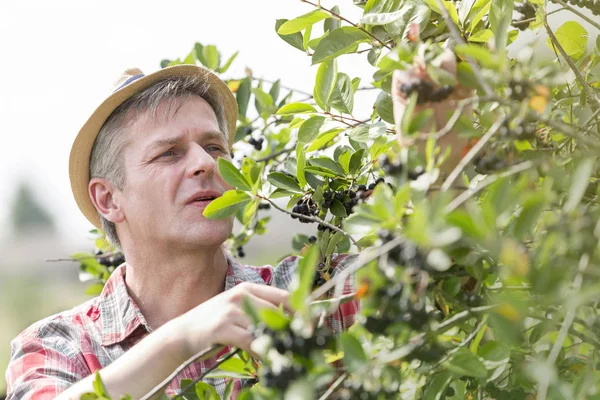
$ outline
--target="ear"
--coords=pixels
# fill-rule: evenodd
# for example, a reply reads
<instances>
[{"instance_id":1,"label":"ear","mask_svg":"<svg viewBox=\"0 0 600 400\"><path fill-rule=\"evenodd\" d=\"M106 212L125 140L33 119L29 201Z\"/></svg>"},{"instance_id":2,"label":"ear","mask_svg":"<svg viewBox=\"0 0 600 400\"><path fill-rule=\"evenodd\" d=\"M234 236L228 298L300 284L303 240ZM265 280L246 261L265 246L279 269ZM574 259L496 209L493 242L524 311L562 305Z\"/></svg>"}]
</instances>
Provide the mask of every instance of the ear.
<instances>
[{"instance_id":1,"label":"ear","mask_svg":"<svg viewBox=\"0 0 600 400\"><path fill-rule=\"evenodd\" d=\"M119 205L119 203L115 196L119 191L112 183L105 179L98 178L91 179L88 187L91 200L98 211L104 218L113 223L119 223L125 220L125 216L122 209Z\"/></svg>"}]
</instances>

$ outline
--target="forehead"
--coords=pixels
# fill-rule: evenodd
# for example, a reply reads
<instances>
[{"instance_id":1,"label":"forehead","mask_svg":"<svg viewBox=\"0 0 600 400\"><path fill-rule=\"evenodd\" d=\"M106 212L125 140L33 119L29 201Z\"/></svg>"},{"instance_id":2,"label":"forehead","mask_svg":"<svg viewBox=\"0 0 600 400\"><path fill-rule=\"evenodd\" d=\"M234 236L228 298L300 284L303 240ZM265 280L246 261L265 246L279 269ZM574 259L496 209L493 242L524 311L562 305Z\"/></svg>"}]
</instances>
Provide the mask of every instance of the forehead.
<instances>
[{"instance_id":1,"label":"forehead","mask_svg":"<svg viewBox=\"0 0 600 400\"><path fill-rule=\"evenodd\" d=\"M198 96L186 97L166 100L155 107L145 111L133 117L130 123L128 139L128 144L140 145L144 147L160 139L177 136L186 136L193 140L218 138L225 140L225 135L221 130L215 112L207 101Z\"/></svg>"}]
</instances>

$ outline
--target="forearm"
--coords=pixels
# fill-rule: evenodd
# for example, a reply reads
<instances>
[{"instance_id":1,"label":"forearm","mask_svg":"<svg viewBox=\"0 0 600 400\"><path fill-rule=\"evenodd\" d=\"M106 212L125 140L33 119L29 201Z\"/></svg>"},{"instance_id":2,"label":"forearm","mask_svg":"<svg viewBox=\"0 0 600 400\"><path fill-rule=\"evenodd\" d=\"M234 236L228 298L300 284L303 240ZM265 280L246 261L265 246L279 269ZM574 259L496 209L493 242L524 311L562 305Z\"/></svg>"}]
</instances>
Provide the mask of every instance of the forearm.
<instances>
[{"instance_id":1,"label":"forearm","mask_svg":"<svg viewBox=\"0 0 600 400\"><path fill-rule=\"evenodd\" d=\"M135 399L143 397L160 383L181 364L187 359L182 341L178 336L177 320L173 320L146 337L117 360L100 371L100 375L107 390L113 399L117 399L127 394L131 395ZM96 374L92 374L74 385L56 398L61 400L72 399L79 399L83 393L93 392L93 382Z\"/></svg>"}]
</instances>

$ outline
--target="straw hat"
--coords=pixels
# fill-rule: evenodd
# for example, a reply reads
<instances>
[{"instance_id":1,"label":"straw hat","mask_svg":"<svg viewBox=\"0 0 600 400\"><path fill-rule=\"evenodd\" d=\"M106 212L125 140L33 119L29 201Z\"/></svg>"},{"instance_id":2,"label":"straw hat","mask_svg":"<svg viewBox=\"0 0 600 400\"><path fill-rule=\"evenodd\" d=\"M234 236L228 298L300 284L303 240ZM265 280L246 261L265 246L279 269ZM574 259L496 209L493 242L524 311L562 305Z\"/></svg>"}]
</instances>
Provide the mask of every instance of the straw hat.
<instances>
[{"instance_id":1,"label":"straw hat","mask_svg":"<svg viewBox=\"0 0 600 400\"><path fill-rule=\"evenodd\" d=\"M83 126L76 137L71 149L69 164L69 173L72 191L78 207L88 220L97 228L101 229L100 220L88 193L89 175L89 165L92 148L99 131L107 119L117 107L137 93L162 80L174 77L182 77L197 76L209 83L209 91L221 99L224 106L225 118L227 122L230 147L234 141L238 111L236 99L227 85L213 73L207 69L196 65L179 65L165 68L146 76L137 68L127 69L116 83L113 93L96 109Z\"/></svg>"}]
</instances>

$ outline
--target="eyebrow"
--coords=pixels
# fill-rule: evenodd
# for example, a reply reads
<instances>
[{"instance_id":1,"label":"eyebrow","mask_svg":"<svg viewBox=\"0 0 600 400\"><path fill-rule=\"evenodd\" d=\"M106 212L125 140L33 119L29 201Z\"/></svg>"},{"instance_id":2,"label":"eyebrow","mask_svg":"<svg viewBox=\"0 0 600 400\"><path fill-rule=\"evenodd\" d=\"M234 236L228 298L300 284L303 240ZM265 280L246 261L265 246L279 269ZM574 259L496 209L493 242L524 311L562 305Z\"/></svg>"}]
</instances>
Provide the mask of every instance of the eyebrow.
<instances>
[{"instance_id":1,"label":"eyebrow","mask_svg":"<svg viewBox=\"0 0 600 400\"><path fill-rule=\"evenodd\" d=\"M156 140L149 145L146 152L151 152L157 149L169 146L173 146L178 144L182 141L182 136L176 136L168 138ZM208 131L204 133L202 139L205 140L210 140L216 138L223 140L225 136L223 132L217 131Z\"/></svg>"}]
</instances>

